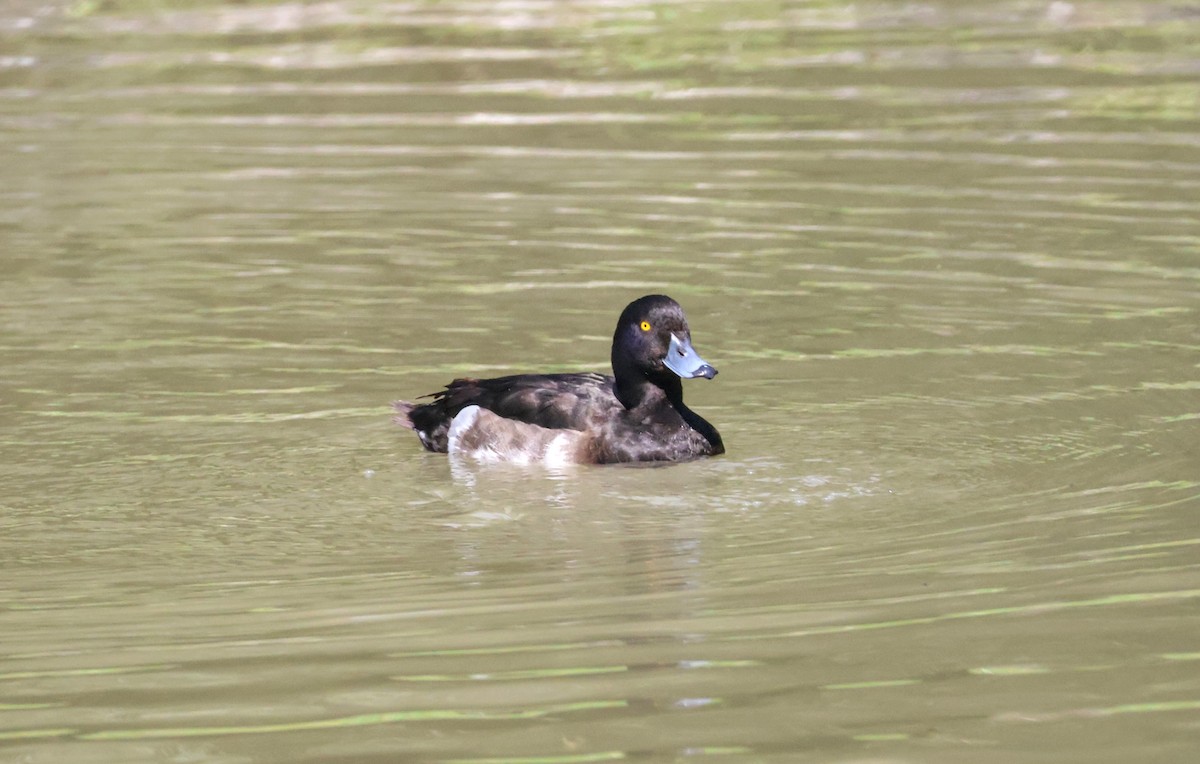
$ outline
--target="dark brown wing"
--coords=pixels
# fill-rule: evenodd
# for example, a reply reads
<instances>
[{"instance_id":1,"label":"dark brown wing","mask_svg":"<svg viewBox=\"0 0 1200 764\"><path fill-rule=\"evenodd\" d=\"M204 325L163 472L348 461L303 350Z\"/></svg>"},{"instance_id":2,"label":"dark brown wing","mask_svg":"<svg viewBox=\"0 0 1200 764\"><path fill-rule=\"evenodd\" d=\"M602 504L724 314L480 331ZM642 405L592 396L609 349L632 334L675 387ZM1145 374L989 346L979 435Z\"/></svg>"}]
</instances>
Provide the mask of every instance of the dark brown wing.
<instances>
[{"instance_id":1,"label":"dark brown wing","mask_svg":"<svg viewBox=\"0 0 1200 764\"><path fill-rule=\"evenodd\" d=\"M396 402L397 422L416 430L427 450L445 452L447 447L447 431L454 416L466 406L477 405L500 416L552 429L586 430L607 419L623 408L613 393L613 378L595 373L571 373L567 374L528 374L486 379L455 379L444 390L430 395L434 402L419 405L403 402Z\"/></svg>"}]
</instances>

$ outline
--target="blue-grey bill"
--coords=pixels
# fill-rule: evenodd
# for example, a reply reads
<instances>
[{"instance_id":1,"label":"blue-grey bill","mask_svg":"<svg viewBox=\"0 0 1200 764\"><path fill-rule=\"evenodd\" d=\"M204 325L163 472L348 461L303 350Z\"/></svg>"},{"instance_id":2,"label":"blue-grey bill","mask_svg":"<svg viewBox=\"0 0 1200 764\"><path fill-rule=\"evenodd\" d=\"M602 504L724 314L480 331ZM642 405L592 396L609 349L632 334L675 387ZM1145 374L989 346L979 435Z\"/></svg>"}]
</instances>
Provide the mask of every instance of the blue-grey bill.
<instances>
[{"instance_id":1,"label":"blue-grey bill","mask_svg":"<svg viewBox=\"0 0 1200 764\"><path fill-rule=\"evenodd\" d=\"M688 340L682 340L672 333L670 344L664 362L669 369L680 377L686 379L701 377L710 379L717 375L717 370L701 358L693 348Z\"/></svg>"}]
</instances>

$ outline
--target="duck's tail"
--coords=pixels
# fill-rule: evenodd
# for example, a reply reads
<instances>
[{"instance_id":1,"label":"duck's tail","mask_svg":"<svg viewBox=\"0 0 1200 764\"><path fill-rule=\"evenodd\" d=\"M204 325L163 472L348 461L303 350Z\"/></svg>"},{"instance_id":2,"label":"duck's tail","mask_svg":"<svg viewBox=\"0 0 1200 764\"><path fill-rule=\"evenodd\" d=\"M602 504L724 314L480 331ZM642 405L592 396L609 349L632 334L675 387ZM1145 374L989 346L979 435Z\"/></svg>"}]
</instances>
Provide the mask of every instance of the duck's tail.
<instances>
[{"instance_id":1,"label":"duck's tail","mask_svg":"<svg viewBox=\"0 0 1200 764\"><path fill-rule=\"evenodd\" d=\"M415 431L424 447L428 450L438 452L447 452L447 434L450 424L450 418L440 401L430 404L417 404L406 401L396 401L391 405L395 414L392 420L397 424Z\"/></svg>"},{"instance_id":2,"label":"duck's tail","mask_svg":"<svg viewBox=\"0 0 1200 764\"><path fill-rule=\"evenodd\" d=\"M410 429L417 429L411 418L411 413L417 404L401 400L397 400L392 403L392 408L395 413L393 420L395 424L406 427Z\"/></svg>"}]
</instances>

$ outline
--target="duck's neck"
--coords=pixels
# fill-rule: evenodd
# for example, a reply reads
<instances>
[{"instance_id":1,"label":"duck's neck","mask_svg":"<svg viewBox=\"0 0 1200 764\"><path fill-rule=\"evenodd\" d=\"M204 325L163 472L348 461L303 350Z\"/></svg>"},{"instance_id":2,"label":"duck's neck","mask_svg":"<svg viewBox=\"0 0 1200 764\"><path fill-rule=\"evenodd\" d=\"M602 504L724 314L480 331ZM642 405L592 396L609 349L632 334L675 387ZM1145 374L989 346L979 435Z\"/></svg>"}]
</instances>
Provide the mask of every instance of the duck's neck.
<instances>
[{"instance_id":1,"label":"duck's neck","mask_svg":"<svg viewBox=\"0 0 1200 764\"><path fill-rule=\"evenodd\" d=\"M682 407L682 381L678 376L663 369L661 374L651 374L640 368L624 355L617 352L618 342L614 339L614 348L611 360L615 379L614 390L616 397L627 410L634 410L646 405L660 405L664 398L675 408Z\"/></svg>"},{"instance_id":2,"label":"duck's neck","mask_svg":"<svg viewBox=\"0 0 1200 764\"><path fill-rule=\"evenodd\" d=\"M716 429L702 417L691 410L683 403L682 388L682 380L672 375L659 380L652 381L638 374L631 376L622 375L616 377L614 388L616 396L625 408L637 415L639 409L650 414L665 401L676 412L686 425L701 434L712 445L712 453L718 454L724 452L724 447L720 436Z\"/></svg>"},{"instance_id":3,"label":"duck's neck","mask_svg":"<svg viewBox=\"0 0 1200 764\"><path fill-rule=\"evenodd\" d=\"M676 408L682 407L682 387L681 380L674 376L670 379L652 381L636 373L636 376L616 375L614 389L615 395L624 407L629 410L634 410L647 405L657 405L664 399Z\"/></svg>"},{"instance_id":4,"label":"duck's neck","mask_svg":"<svg viewBox=\"0 0 1200 764\"><path fill-rule=\"evenodd\" d=\"M724 452L723 442L718 432L709 422L686 406L682 398L682 381L674 377L662 386L646 381L639 385L621 385L619 381L616 387L618 399L636 418L647 417L661 420L666 410L673 410L686 426L697 432L707 440L712 448L712 453L717 454ZM664 401L669 405L669 409L665 409L661 406Z\"/></svg>"}]
</instances>

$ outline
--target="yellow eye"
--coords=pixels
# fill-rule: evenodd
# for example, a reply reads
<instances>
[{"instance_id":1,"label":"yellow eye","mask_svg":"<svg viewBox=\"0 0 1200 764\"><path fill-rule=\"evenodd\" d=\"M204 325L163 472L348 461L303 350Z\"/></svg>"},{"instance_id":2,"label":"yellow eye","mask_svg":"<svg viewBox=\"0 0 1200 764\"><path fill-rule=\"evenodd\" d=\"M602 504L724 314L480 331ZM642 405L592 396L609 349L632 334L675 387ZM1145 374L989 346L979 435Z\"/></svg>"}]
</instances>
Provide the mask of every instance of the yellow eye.
<instances>
[{"instance_id":1,"label":"yellow eye","mask_svg":"<svg viewBox=\"0 0 1200 764\"><path fill-rule=\"evenodd\" d=\"M642 321L640 324L640 329L645 332L650 331L651 327L650 323L647 321Z\"/></svg>"}]
</instances>

